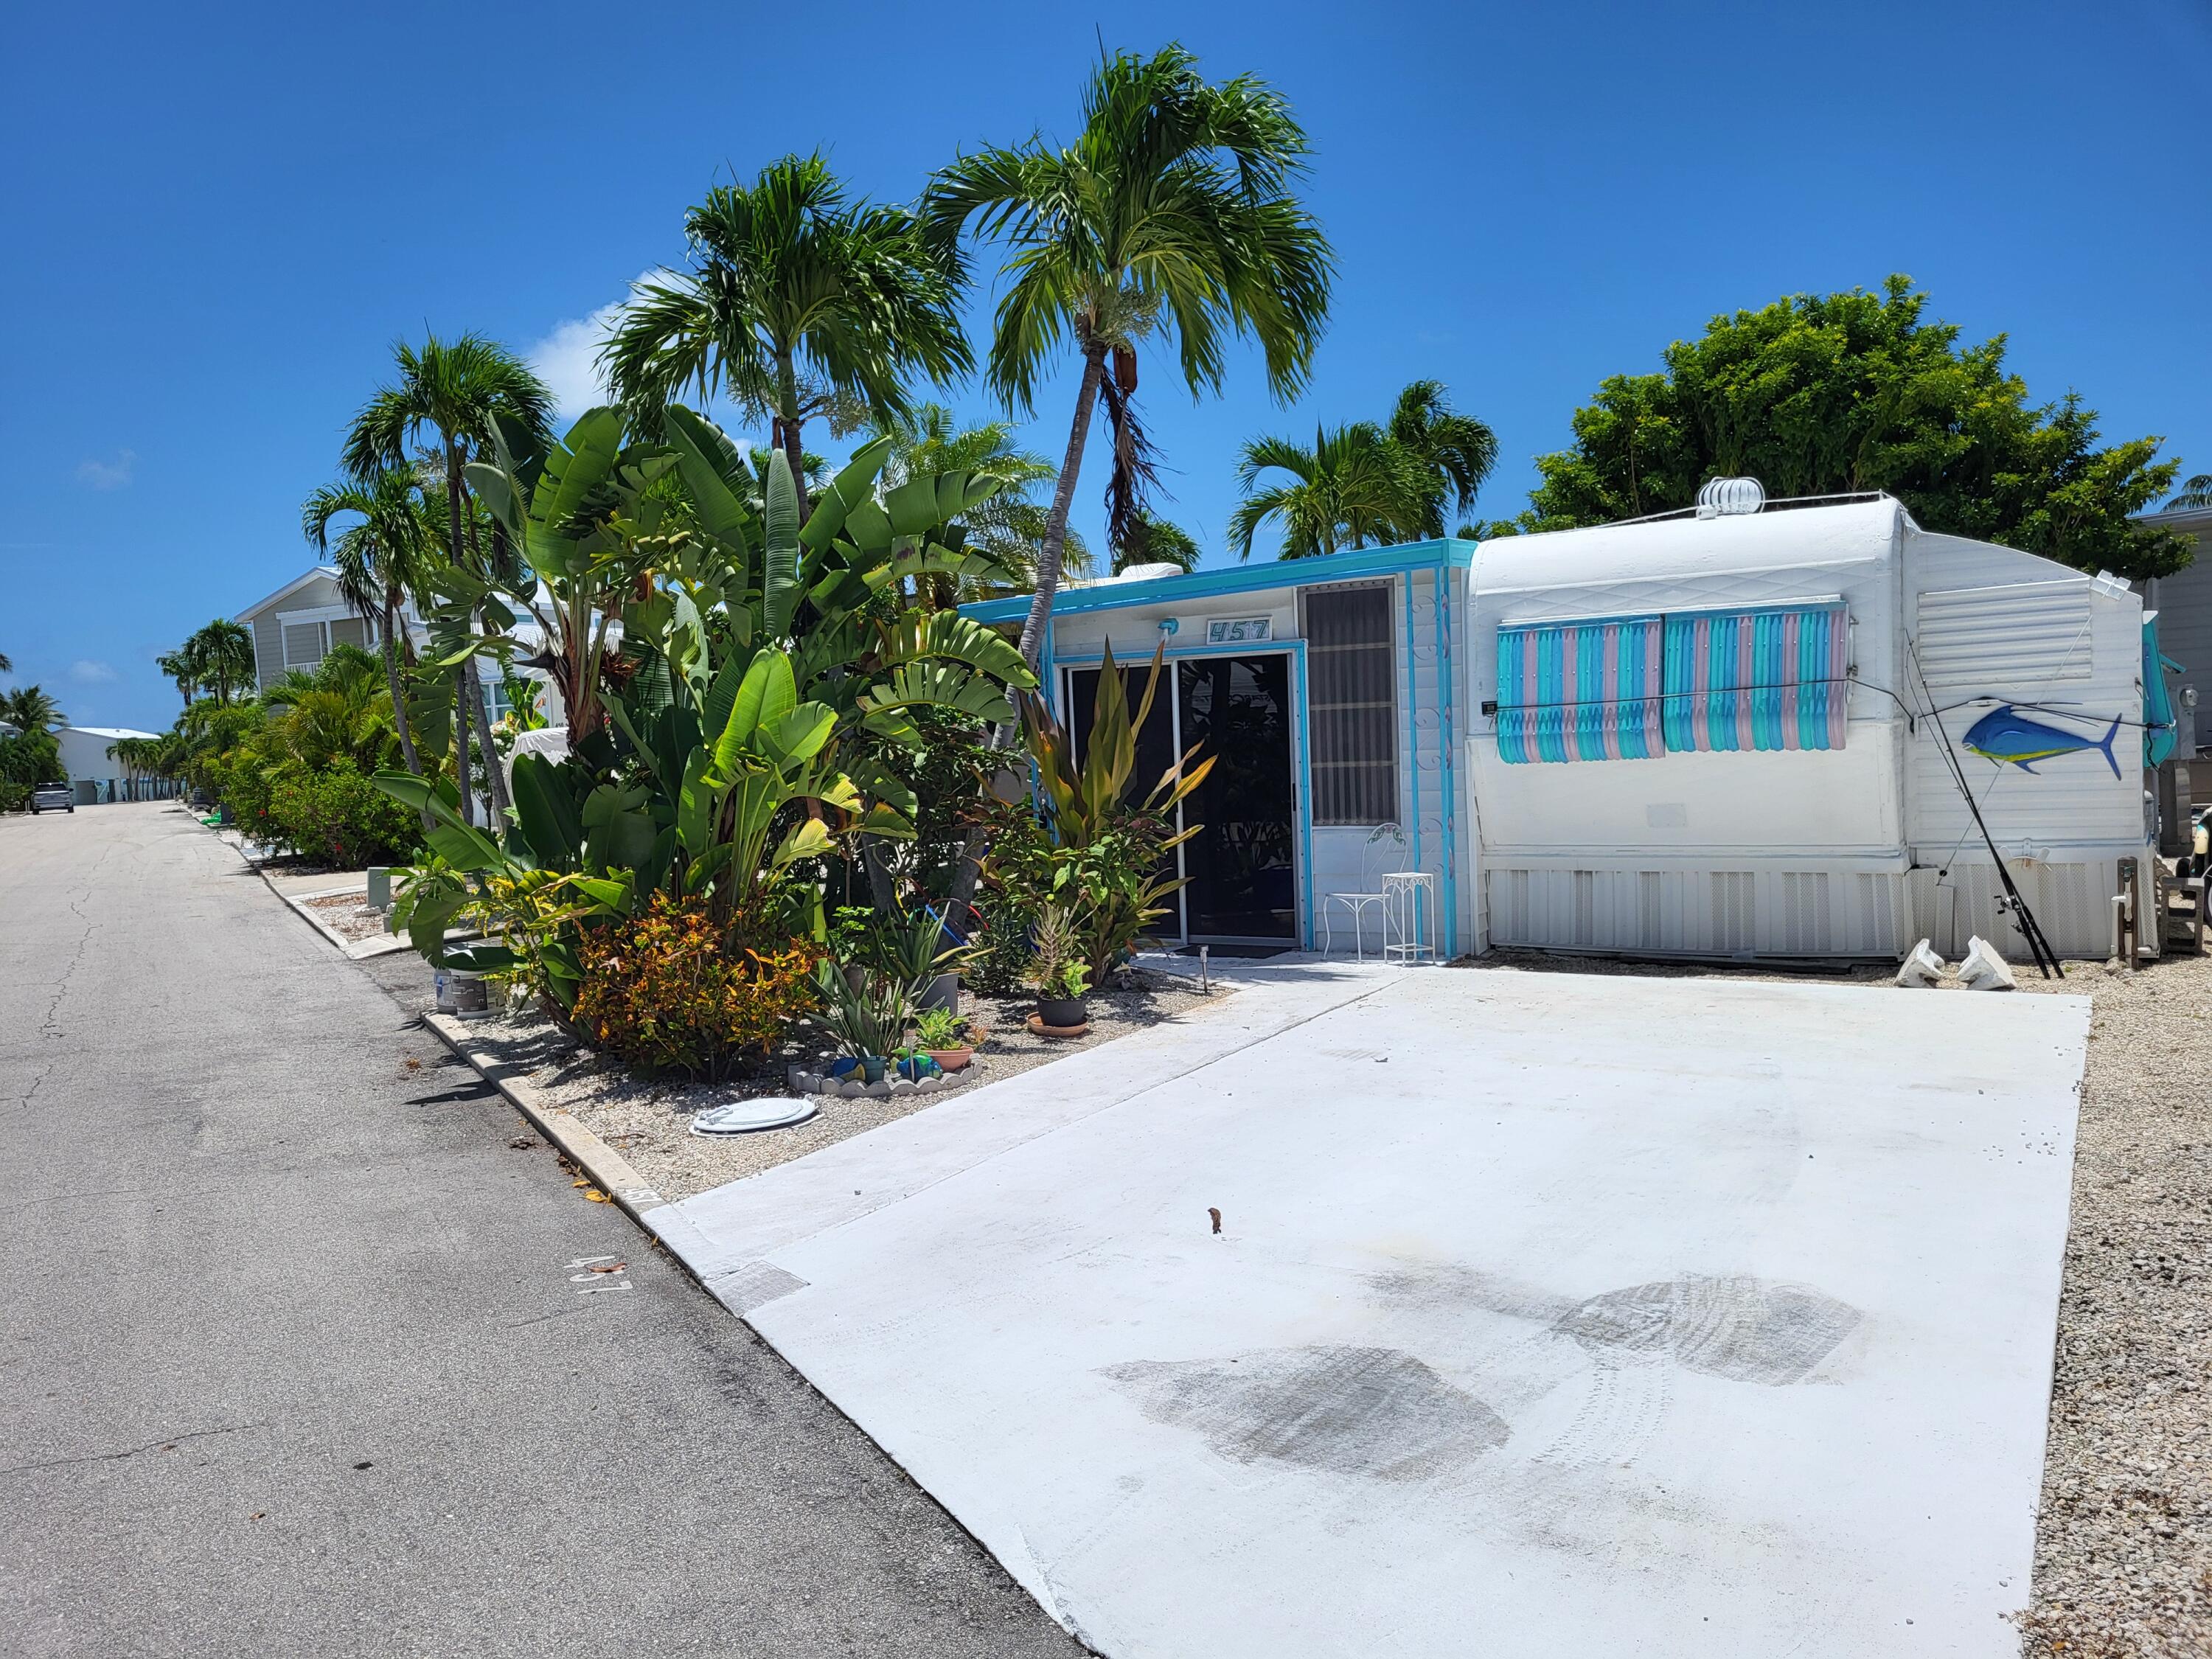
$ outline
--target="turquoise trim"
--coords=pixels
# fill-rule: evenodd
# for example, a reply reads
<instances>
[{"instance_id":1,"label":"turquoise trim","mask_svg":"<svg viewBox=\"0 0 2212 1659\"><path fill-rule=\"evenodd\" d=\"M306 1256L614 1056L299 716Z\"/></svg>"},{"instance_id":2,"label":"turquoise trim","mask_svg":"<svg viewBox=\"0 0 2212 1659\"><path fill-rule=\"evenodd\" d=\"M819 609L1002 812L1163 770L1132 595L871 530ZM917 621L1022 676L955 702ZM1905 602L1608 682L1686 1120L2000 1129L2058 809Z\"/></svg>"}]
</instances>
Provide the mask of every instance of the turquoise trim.
<instances>
[{"instance_id":1,"label":"turquoise trim","mask_svg":"<svg viewBox=\"0 0 2212 1659\"><path fill-rule=\"evenodd\" d=\"M1057 617L1135 606L1170 605L1237 594L1402 574L1439 566L1466 568L1471 565L1476 544L1455 538L1382 548L1374 548L1131 582L1111 582L1055 593L1051 615ZM1024 619L1032 602L1029 595L963 605L960 614L988 624Z\"/></svg>"},{"instance_id":2,"label":"turquoise trim","mask_svg":"<svg viewBox=\"0 0 2212 1659\"><path fill-rule=\"evenodd\" d=\"M1411 836L1412 868L1417 872L1422 870L1421 797L1419 763L1418 688L1413 643L1413 600L1412 572L1403 574L1407 695L1407 743L1411 808ZM1415 944L1423 943L1419 909L1416 910Z\"/></svg>"},{"instance_id":3,"label":"turquoise trim","mask_svg":"<svg viewBox=\"0 0 2212 1659\"><path fill-rule=\"evenodd\" d=\"M1440 771L1443 799L1443 819L1445 845L1442 884L1443 910L1440 925L1444 942L1443 957L1447 961L1456 957L1457 928L1456 874L1458 855L1456 811L1455 711L1456 670L1453 663L1448 569L1440 563L1432 574L1437 618L1436 631L1440 702L1439 718Z\"/></svg>"}]
</instances>

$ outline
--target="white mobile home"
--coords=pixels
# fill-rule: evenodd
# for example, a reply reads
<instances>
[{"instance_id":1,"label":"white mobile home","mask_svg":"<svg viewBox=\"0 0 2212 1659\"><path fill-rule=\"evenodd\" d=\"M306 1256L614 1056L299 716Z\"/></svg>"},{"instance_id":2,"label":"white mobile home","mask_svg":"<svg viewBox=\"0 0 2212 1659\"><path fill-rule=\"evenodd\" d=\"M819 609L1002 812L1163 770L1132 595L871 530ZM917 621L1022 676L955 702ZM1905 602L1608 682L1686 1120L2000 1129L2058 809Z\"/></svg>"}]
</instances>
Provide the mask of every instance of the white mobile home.
<instances>
[{"instance_id":1,"label":"white mobile home","mask_svg":"<svg viewBox=\"0 0 2212 1659\"><path fill-rule=\"evenodd\" d=\"M2148 857L2143 796L2144 611L2126 585L1995 545L1923 532L1894 499L1883 496L1681 515L1573 532L1371 550L1224 571L1099 582L1058 598L1045 662L1048 696L1082 724L1103 647L1141 664L1164 639L1176 680L1145 745L1158 761L1198 740L1222 759L1188 812L1204 829L1182 851L1190 884L1163 931L1191 942L1346 943L1354 926L1377 945L1380 912L1350 901L1395 871L1426 872L1429 938L1445 955L1498 945L1659 956L1895 958L1923 934L1954 955L1973 933L2027 951L1996 901L2001 884L1960 785L1966 784L2045 933L2063 956L2106 955L2122 860ZM984 621L1018 622L1027 599L969 606Z\"/></svg>"}]
</instances>

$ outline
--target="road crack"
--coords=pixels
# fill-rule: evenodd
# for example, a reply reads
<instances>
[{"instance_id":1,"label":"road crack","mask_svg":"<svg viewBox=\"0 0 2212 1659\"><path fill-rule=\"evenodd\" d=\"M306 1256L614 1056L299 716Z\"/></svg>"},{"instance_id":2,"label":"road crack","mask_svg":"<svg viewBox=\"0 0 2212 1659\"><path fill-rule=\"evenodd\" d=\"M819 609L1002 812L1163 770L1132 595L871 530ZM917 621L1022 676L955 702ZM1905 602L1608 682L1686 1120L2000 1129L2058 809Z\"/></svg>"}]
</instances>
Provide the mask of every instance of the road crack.
<instances>
[{"instance_id":1,"label":"road crack","mask_svg":"<svg viewBox=\"0 0 2212 1659\"><path fill-rule=\"evenodd\" d=\"M187 1441L228 1435L265 1426L264 1423L257 1421L167 1436L135 1446L95 1455L46 1460L0 1468L0 1475L124 1460L155 1449L171 1449Z\"/></svg>"}]
</instances>

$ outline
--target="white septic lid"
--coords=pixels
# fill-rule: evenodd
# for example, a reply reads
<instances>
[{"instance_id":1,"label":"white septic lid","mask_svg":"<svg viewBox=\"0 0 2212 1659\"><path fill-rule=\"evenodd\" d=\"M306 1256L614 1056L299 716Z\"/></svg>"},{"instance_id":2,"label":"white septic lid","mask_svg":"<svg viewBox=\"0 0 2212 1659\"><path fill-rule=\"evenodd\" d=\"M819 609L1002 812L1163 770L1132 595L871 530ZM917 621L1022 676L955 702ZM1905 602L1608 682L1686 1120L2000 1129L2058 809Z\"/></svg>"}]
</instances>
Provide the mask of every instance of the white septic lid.
<instances>
[{"instance_id":1,"label":"white septic lid","mask_svg":"<svg viewBox=\"0 0 2212 1659\"><path fill-rule=\"evenodd\" d=\"M740 1101L702 1110L693 1118L691 1133L707 1137L727 1136L795 1125L811 1119L819 1110L817 1100L808 1097L770 1097Z\"/></svg>"}]
</instances>

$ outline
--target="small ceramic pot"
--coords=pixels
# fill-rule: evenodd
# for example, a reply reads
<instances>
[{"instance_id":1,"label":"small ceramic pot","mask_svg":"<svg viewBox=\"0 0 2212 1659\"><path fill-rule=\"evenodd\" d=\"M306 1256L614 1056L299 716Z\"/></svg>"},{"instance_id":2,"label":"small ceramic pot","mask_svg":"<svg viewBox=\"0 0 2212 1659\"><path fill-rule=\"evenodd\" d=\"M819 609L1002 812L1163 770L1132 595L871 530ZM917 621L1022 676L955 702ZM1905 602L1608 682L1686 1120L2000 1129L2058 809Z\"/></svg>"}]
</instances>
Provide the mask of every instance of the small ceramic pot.
<instances>
[{"instance_id":1,"label":"small ceramic pot","mask_svg":"<svg viewBox=\"0 0 2212 1659\"><path fill-rule=\"evenodd\" d=\"M860 1058L860 1064L863 1080L870 1085L884 1080L887 1066L885 1057L870 1054Z\"/></svg>"},{"instance_id":2,"label":"small ceramic pot","mask_svg":"<svg viewBox=\"0 0 2212 1659\"><path fill-rule=\"evenodd\" d=\"M1081 998L1053 998L1039 997L1037 1012L1042 1024L1048 1027L1065 1029L1083 1025L1088 1022L1087 1004Z\"/></svg>"},{"instance_id":3,"label":"small ceramic pot","mask_svg":"<svg viewBox=\"0 0 2212 1659\"><path fill-rule=\"evenodd\" d=\"M964 1068L972 1062L975 1052L972 1046L962 1046L950 1048L926 1050L928 1055L945 1073L956 1072Z\"/></svg>"}]
</instances>

